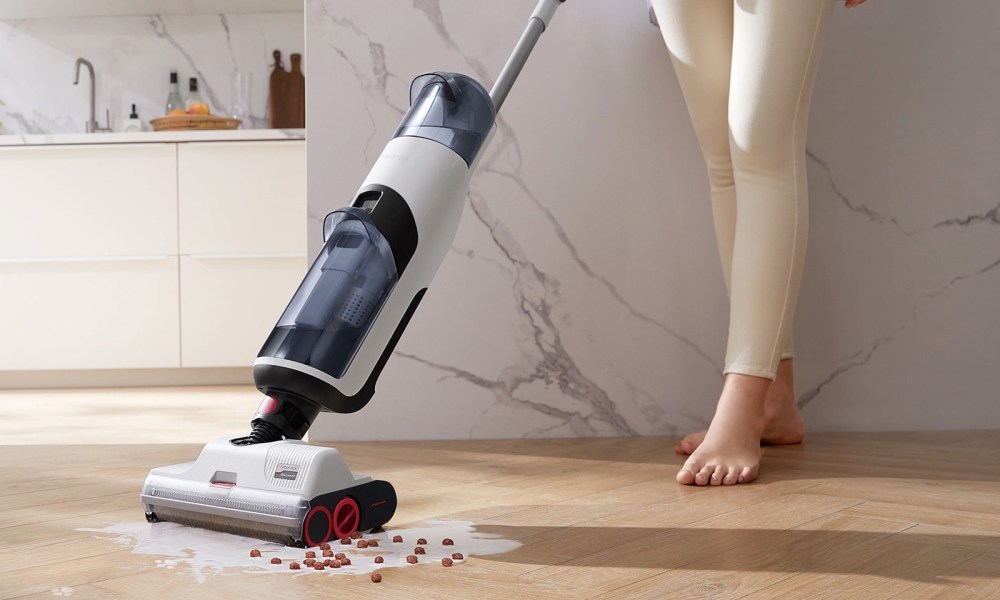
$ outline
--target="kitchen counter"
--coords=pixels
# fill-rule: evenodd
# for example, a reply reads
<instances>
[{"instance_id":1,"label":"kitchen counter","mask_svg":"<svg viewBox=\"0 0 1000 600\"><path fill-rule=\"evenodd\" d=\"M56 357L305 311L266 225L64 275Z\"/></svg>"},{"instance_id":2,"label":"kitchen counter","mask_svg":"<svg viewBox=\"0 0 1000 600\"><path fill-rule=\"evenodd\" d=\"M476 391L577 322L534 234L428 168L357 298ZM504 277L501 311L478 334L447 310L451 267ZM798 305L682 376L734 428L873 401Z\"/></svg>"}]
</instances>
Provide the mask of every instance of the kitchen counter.
<instances>
[{"instance_id":1,"label":"kitchen counter","mask_svg":"<svg viewBox=\"0 0 1000 600\"><path fill-rule=\"evenodd\" d=\"M305 139L305 129L251 129L249 130L203 130L117 133L77 133L55 134L29 134L25 135L11 134L0 135L0 147L19 146L41 146L66 145L146 143L183 142L240 141L299 139Z\"/></svg>"}]
</instances>

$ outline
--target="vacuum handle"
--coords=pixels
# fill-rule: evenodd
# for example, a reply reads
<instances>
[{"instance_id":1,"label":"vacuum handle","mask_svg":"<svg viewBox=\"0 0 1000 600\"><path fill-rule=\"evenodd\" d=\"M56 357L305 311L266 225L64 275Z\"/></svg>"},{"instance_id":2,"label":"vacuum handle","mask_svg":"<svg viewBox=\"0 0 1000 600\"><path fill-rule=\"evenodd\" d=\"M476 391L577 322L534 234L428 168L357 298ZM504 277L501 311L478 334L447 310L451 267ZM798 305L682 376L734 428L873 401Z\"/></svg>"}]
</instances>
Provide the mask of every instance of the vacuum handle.
<instances>
[{"instance_id":1,"label":"vacuum handle","mask_svg":"<svg viewBox=\"0 0 1000 600\"><path fill-rule=\"evenodd\" d=\"M538 39L549 23L557 7L566 0L540 0L537 5L522 35L499 75L490 93L496 112L499 113L500 109Z\"/></svg>"}]
</instances>

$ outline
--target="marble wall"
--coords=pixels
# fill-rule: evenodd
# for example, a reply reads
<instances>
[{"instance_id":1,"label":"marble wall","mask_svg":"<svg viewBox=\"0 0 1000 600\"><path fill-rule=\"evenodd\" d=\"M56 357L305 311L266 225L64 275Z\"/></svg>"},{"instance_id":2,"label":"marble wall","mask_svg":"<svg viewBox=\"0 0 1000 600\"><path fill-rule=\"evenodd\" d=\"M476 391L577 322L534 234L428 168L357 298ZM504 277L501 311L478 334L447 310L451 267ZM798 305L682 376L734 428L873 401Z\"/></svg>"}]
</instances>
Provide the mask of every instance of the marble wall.
<instances>
[{"instance_id":1,"label":"marble wall","mask_svg":"<svg viewBox=\"0 0 1000 600\"><path fill-rule=\"evenodd\" d=\"M641 0L570 0L556 15L504 107L497 134L474 178L462 224L449 254L384 373L373 403L355 415L324 415L311 430L312 439L335 440L676 434L707 425L721 382L728 308L712 230L706 175L668 56ZM1000 16L998 3L872 2L861 9L836 11L817 86L809 145L811 243L796 324L798 397L810 430L880 430L999 427L1000 411L992 375L1000 355L1000 221L998 157L1000 89L993 24ZM534 7L534 0L415 0L411 3L363 0L306 0L306 45L312 66L307 94L311 247L318 250L322 215L349 202L407 107L407 86L414 75L431 70L463 71L490 85Z\"/></svg>"},{"instance_id":2,"label":"marble wall","mask_svg":"<svg viewBox=\"0 0 1000 600\"><path fill-rule=\"evenodd\" d=\"M288 69L287 54L304 51L303 13L271 13L263 14L176 15L0 20L0 133L83 133L89 114L88 78L83 69L78 87L73 85L75 58L87 58L96 68L96 116L102 127L106 124L105 109L110 109L113 128L121 130L134 102L143 121L162 115L168 91L170 69L176 69L181 79L182 96L186 95L188 77L198 77L201 93L217 115L231 112L233 100L230 75L238 71L253 73L252 108L254 127L264 127L269 73L274 49L281 49Z\"/></svg>"}]
</instances>

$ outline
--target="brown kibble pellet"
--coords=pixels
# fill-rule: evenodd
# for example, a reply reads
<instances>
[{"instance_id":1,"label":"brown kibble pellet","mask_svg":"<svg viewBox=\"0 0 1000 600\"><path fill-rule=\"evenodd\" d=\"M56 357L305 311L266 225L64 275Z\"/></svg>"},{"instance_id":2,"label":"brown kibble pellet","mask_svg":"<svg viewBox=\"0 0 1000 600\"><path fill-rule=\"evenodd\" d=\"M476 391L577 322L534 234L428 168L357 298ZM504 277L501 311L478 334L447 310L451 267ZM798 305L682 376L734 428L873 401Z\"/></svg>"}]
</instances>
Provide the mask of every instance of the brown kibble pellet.
<instances>
[{"instance_id":1,"label":"brown kibble pellet","mask_svg":"<svg viewBox=\"0 0 1000 600\"><path fill-rule=\"evenodd\" d=\"M289 569L294 570L299 570L301 565L297 562L292 561L294 562L289 563Z\"/></svg>"},{"instance_id":2,"label":"brown kibble pellet","mask_svg":"<svg viewBox=\"0 0 1000 600\"><path fill-rule=\"evenodd\" d=\"M463 560L464 558L463 554L461 553L453 553L450 557L454 560Z\"/></svg>"},{"instance_id":3,"label":"brown kibble pellet","mask_svg":"<svg viewBox=\"0 0 1000 600\"><path fill-rule=\"evenodd\" d=\"M419 538L416 543L419 545L425 545L427 544L427 540L424 538Z\"/></svg>"},{"instance_id":4,"label":"brown kibble pellet","mask_svg":"<svg viewBox=\"0 0 1000 600\"><path fill-rule=\"evenodd\" d=\"M343 563L339 560L333 559L335 560L332 560L329 566L332 568L341 568L342 564Z\"/></svg>"},{"instance_id":5,"label":"brown kibble pellet","mask_svg":"<svg viewBox=\"0 0 1000 600\"><path fill-rule=\"evenodd\" d=\"M349 537L345 537L340 539L340 544L343 545L351 545L352 543L351 539Z\"/></svg>"},{"instance_id":6,"label":"brown kibble pellet","mask_svg":"<svg viewBox=\"0 0 1000 600\"><path fill-rule=\"evenodd\" d=\"M384 561L383 557L379 555L375 557L373 562L377 564L380 564L384 562Z\"/></svg>"},{"instance_id":7,"label":"brown kibble pellet","mask_svg":"<svg viewBox=\"0 0 1000 600\"><path fill-rule=\"evenodd\" d=\"M324 564L320 562L316 562L313 567L316 570L325 570L325 568Z\"/></svg>"},{"instance_id":8,"label":"brown kibble pellet","mask_svg":"<svg viewBox=\"0 0 1000 600\"><path fill-rule=\"evenodd\" d=\"M450 538L446 538L442 540L442 545L446 546L450 546L454 545L454 541Z\"/></svg>"},{"instance_id":9,"label":"brown kibble pellet","mask_svg":"<svg viewBox=\"0 0 1000 600\"><path fill-rule=\"evenodd\" d=\"M320 545L320 550L330 550L331 548L330 544L328 543L324 543Z\"/></svg>"},{"instance_id":10,"label":"brown kibble pellet","mask_svg":"<svg viewBox=\"0 0 1000 600\"><path fill-rule=\"evenodd\" d=\"M453 565L453 561L451 558L445 557L441 560L443 566L448 567L452 566Z\"/></svg>"},{"instance_id":11,"label":"brown kibble pellet","mask_svg":"<svg viewBox=\"0 0 1000 600\"><path fill-rule=\"evenodd\" d=\"M252 549L250 552L250 557L260 557L261 553L259 549Z\"/></svg>"},{"instance_id":12,"label":"brown kibble pellet","mask_svg":"<svg viewBox=\"0 0 1000 600\"><path fill-rule=\"evenodd\" d=\"M408 555L406 558L407 563L411 564L415 564L419 561L415 555Z\"/></svg>"},{"instance_id":13,"label":"brown kibble pellet","mask_svg":"<svg viewBox=\"0 0 1000 600\"><path fill-rule=\"evenodd\" d=\"M334 555L335 560L336 559L342 559L346 558L346 555L344 553L340 552L339 552Z\"/></svg>"},{"instance_id":14,"label":"brown kibble pellet","mask_svg":"<svg viewBox=\"0 0 1000 600\"><path fill-rule=\"evenodd\" d=\"M374 583L379 583L382 581L382 577L381 573L373 572L371 576L371 581Z\"/></svg>"},{"instance_id":15,"label":"brown kibble pellet","mask_svg":"<svg viewBox=\"0 0 1000 600\"><path fill-rule=\"evenodd\" d=\"M274 557L270 559L271 564L282 564L282 560L281 559L277 557Z\"/></svg>"},{"instance_id":16,"label":"brown kibble pellet","mask_svg":"<svg viewBox=\"0 0 1000 600\"><path fill-rule=\"evenodd\" d=\"M340 561L343 566L347 566L351 565L351 561L349 558L345 557L341 559L340 560Z\"/></svg>"},{"instance_id":17,"label":"brown kibble pellet","mask_svg":"<svg viewBox=\"0 0 1000 600\"><path fill-rule=\"evenodd\" d=\"M308 558L314 558L317 556L316 555L315 551L306 551L305 553L305 557Z\"/></svg>"},{"instance_id":18,"label":"brown kibble pellet","mask_svg":"<svg viewBox=\"0 0 1000 600\"><path fill-rule=\"evenodd\" d=\"M379 544L378 540L377 540L371 539L373 540L368 540L368 547L377 547L380 545Z\"/></svg>"},{"instance_id":19,"label":"brown kibble pellet","mask_svg":"<svg viewBox=\"0 0 1000 600\"><path fill-rule=\"evenodd\" d=\"M368 541L361 539L357 541L357 548L365 548L369 546Z\"/></svg>"},{"instance_id":20,"label":"brown kibble pellet","mask_svg":"<svg viewBox=\"0 0 1000 600\"><path fill-rule=\"evenodd\" d=\"M360 531L356 531L349 536L353 539L360 539L364 536L363 535Z\"/></svg>"},{"instance_id":21,"label":"brown kibble pellet","mask_svg":"<svg viewBox=\"0 0 1000 600\"><path fill-rule=\"evenodd\" d=\"M332 550L327 549L322 551L322 556L325 557L333 557L334 552L333 554Z\"/></svg>"},{"instance_id":22,"label":"brown kibble pellet","mask_svg":"<svg viewBox=\"0 0 1000 600\"><path fill-rule=\"evenodd\" d=\"M393 543L402 543L403 539L401 535L394 535L392 539Z\"/></svg>"},{"instance_id":23,"label":"brown kibble pellet","mask_svg":"<svg viewBox=\"0 0 1000 600\"><path fill-rule=\"evenodd\" d=\"M422 555L425 554L425 549L420 546L416 546L414 550L414 554L418 554Z\"/></svg>"}]
</instances>

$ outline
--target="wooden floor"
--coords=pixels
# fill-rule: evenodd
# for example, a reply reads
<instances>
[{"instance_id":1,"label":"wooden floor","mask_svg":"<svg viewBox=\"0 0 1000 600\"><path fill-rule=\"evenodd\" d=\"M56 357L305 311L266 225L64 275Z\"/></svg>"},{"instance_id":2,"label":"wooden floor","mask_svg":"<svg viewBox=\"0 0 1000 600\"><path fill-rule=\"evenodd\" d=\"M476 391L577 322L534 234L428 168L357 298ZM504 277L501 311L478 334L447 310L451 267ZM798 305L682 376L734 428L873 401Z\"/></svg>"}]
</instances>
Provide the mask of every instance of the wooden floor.
<instances>
[{"instance_id":1,"label":"wooden floor","mask_svg":"<svg viewBox=\"0 0 1000 600\"><path fill-rule=\"evenodd\" d=\"M1000 431L887 434L811 434L804 446L766 448L761 480L749 485L709 489L678 486L672 478L681 461L666 438L338 444L352 468L393 482L401 503L392 525L403 526L431 519L450 518L476 522L477 529L523 543L509 553L475 557L448 570L432 565L390 570L381 584L373 585L366 576L300 577L210 576L200 585L185 569L156 569L153 558L74 529L142 519L136 493L150 467L192 459L201 444L27 444L0 446L0 598L54 598L60 588L71 588L71 598L444 598L745 598L750 599L799 598L919 599L1000 598Z\"/></svg>"}]
</instances>

